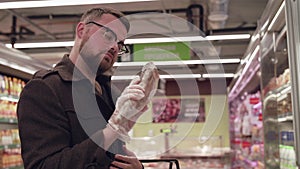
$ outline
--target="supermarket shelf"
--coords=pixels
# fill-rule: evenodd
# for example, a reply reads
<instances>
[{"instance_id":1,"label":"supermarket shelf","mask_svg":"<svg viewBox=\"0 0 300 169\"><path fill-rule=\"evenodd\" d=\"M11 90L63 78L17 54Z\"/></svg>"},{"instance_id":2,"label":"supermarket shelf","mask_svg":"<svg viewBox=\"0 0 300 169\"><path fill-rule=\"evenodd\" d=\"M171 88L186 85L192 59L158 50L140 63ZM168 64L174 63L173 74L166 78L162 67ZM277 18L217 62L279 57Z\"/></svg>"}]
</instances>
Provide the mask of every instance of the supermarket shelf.
<instances>
[{"instance_id":1,"label":"supermarket shelf","mask_svg":"<svg viewBox=\"0 0 300 169\"><path fill-rule=\"evenodd\" d=\"M176 169L180 169L179 163L177 159L142 159L144 160L140 160L140 162L145 163L169 163L169 168L174 168L172 167L174 164Z\"/></svg>"},{"instance_id":2,"label":"supermarket shelf","mask_svg":"<svg viewBox=\"0 0 300 169\"><path fill-rule=\"evenodd\" d=\"M268 92L265 96L265 98L267 98L271 95L276 94L283 96L286 96L284 95L291 92L291 85L292 84L288 83L286 84L285 84L275 89L268 91ZM283 98L279 98L278 102L279 101L285 98L286 97L281 97Z\"/></svg>"},{"instance_id":3,"label":"supermarket shelf","mask_svg":"<svg viewBox=\"0 0 300 169\"><path fill-rule=\"evenodd\" d=\"M288 115L284 117L279 117L278 120L278 122L293 122L293 116L292 115Z\"/></svg>"},{"instance_id":4,"label":"supermarket shelf","mask_svg":"<svg viewBox=\"0 0 300 169\"><path fill-rule=\"evenodd\" d=\"M17 96L8 95L4 94L0 94L0 100L10 101L13 102L17 103L19 99Z\"/></svg>"},{"instance_id":5,"label":"supermarket shelf","mask_svg":"<svg viewBox=\"0 0 300 169\"><path fill-rule=\"evenodd\" d=\"M24 169L24 166L22 164L21 166L17 166L2 168L5 169Z\"/></svg>"},{"instance_id":6,"label":"supermarket shelf","mask_svg":"<svg viewBox=\"0 0 300 169\"><path fill-rule=\"evenodd\" d=\"M13 124L17 124L17 119L15 118L0 118L0 123Z\"/></svg>"},{"instance_id":7,"label":"supermarket shelf","mask_svg":"<svg viewBox=\"0 0 300 169\"><path fill-rule=\"evenodd\" d=\"M0 150L5 149L18 148L22 147L21 146L20 144L11 144L7 145L0 145Z\"/></svg>"}]
</instances>

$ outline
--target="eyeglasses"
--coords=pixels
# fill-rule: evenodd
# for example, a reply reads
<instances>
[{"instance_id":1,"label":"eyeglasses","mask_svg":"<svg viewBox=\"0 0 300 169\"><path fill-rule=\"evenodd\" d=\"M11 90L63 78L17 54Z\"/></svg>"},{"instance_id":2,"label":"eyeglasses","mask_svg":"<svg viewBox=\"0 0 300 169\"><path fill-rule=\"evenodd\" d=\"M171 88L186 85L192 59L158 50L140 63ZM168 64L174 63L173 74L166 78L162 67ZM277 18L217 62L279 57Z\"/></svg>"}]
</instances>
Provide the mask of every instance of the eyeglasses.
<instances>
[{"instance_id":1,"label":"eyeglasses","mask_svg":"<svg viewBox=\"0 0 300 169\"><path fill-rule=\"evenodd\" d=\"M93 21L90 21L86 23L86 25L90 24L94 24L104 29L103 37L108 41L111 42L117 42L118 49L119 49L118 55L122 55L126 53L129 53L129 51L127 47L126 46L123 41L119 41L118 43L117 41L117 37L116 33L112 30L110 28L98 23Z\"/></svg>"}]
</instances>

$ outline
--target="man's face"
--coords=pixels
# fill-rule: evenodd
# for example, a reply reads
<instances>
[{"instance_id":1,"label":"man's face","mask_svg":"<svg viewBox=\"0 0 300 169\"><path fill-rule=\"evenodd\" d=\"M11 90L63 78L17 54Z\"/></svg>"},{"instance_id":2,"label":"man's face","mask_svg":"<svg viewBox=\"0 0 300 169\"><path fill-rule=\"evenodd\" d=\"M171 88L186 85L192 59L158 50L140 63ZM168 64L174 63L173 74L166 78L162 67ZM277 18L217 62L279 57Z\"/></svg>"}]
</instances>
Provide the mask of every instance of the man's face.
<instances>
[{"instance_id":1,"label":"man's face","mask_svg":"<svg viewBox=\"0 0 300 169\"><path fill-rule=\"evenodd\" d=\"M89 22L85 25L87 28L83 35L81 44L80 49L80 54L83 59L89 66L93 73L97 73L100 68L102 73L110 69L116 61L118 56L119 48L117 43L124 40L127 34L127 30L120 20L119 20L114 16L110 14L104 14L101 18L94 21Z\"/></svg>"}]
</instances>

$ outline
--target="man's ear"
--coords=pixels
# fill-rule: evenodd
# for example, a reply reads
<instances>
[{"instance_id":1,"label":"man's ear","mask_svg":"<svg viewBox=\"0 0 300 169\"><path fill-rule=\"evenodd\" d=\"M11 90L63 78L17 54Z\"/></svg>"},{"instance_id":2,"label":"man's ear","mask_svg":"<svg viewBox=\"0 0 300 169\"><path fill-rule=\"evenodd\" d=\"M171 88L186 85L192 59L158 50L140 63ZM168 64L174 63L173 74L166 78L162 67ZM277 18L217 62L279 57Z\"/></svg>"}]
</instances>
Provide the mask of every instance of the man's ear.
<instances>
[{"instance_id":1,"label":"man's ear","mask_svg":"<svg viewBox=\"0 0 300 169\"><path fill-rule=\"evenodd\" d=\"M85 24L81 22L80 21L77 25L76 29L76 33L77 37L81 39L83 35L85 26Z\"/></svg>"}]
</instances>

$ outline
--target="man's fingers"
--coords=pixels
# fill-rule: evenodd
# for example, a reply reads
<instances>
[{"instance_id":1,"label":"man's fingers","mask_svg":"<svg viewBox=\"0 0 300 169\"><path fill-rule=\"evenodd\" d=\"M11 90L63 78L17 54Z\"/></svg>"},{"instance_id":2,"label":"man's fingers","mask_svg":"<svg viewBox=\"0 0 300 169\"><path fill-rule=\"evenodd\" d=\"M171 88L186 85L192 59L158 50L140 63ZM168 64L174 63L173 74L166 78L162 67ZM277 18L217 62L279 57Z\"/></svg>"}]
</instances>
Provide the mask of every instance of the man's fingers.
<instances>
[{"instance_id":1,"label":"man's fingers","mask_svg":"<svg viewBox=\"0 0 300 169\"><path fill-rule=\"evenodd\" d=\"M127 87L126 90L131 89L138 89L144 92L145 92L144 88L139 85L131 85ZM125 92L126 92L126 91L125 90Z\"/></svg>"},{"instance_id":2,"label":"man's fingers","mask_svg":"<svg viewBox=\"0 0 300 169\"><path fill-rule=\"evenodd\" d=\"M129 85L130 86L131 85L135 85L139 83L140 83L140 77L138 76L133 79L132 80Z\"/></svg>"}]
</instances>

